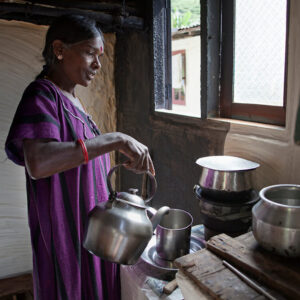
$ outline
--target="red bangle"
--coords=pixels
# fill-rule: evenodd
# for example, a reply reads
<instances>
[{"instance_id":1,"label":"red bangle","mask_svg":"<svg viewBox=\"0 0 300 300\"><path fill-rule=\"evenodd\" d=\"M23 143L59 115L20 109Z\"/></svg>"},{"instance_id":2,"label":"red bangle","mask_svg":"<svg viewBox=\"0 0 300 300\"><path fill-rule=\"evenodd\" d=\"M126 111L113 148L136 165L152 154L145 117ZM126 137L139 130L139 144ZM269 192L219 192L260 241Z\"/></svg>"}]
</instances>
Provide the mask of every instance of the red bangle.
<instances>
[{"instance_id":1,"label":"red bangle","mask_svg":"<svg viewBox=\"0 0 300 300\"><path fill-rule=\"evenodd\" d=\"M84 158L84 163L87 164L89 159L88 154L88 153L85 143L82 139L78 139L77 142L81 146Z\"/></svg>"}]
</instances>

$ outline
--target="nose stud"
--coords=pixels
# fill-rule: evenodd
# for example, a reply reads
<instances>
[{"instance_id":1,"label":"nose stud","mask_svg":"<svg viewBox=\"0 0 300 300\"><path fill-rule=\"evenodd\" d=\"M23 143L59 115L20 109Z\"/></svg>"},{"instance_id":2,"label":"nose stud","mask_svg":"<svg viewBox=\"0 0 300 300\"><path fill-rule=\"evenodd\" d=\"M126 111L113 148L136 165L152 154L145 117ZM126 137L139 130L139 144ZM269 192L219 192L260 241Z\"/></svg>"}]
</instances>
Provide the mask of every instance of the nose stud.
<instances>
[{"instance_id":1,"label":"nose stud","mask_svg":"<svg viewBox=\"0 0 300 300\"><path fill-rule=\"evenodd\" d=\"M102 65L101 64L100 60L96 61L95 61L93 65L94 68L101 68Z\"/></svg>"}]
</instances>

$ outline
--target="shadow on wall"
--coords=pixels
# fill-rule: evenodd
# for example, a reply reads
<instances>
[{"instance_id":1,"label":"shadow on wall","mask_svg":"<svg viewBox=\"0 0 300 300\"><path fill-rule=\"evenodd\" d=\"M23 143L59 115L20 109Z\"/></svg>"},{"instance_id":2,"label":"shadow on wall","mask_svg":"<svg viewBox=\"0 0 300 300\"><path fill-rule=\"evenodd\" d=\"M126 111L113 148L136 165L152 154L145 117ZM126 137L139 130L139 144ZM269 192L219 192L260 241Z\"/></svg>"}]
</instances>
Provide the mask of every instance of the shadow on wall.
<instances>
[{"instance_id":1,"label":"shadow on wall","mask_svg":"<svg viewBox=\"0 0 300 300\"><path fill-rule=\"evenodd\" d=\"M296 119L295 125L294 140L295 144L300 145L300 101L299 99L298 109Z\"/></svg>"},{"instance_id":2,"label":"shadow on wall","mask_svg":"<svg viewBox=\"0 0 300 300\"><path fill-rule=\"evenodd\" d=\"M210 125L210 120L191 119L186 122L180 120L180 116L168 116L152 112L154 104L153 66L151 38L145 32L139 33L128 33L123 36L117 35L116 52L116 74L115 72L118 120L117 130L132 136L149 147L155 165L158 188L153 200L149 204L156 208L166 205L175 208L184 209L193 215L195 224L201 223L200 209L193 191L194 185L198 182L200 175L200 167L194 162L200 157L212 155L222 155L224 150L224 143L230 124L223 122L214 122ZM126 191L130 188L139 188L143 177L138 177L130 171L121 172L119 190Z\"/></svg>"}]
</instances>

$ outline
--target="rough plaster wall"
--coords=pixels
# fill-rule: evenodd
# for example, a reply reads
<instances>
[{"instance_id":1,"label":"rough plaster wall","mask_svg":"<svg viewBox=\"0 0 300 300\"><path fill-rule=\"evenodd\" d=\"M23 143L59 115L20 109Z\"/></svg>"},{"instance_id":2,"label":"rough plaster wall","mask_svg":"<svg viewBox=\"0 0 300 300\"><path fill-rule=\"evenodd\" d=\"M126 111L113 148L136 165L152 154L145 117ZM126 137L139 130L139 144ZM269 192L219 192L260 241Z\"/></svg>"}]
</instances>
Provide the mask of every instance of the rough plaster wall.
<instances>
[{"instance_id":1,"label":"rough plaster wall","mask_svg":"<svg viewBox=\"0 0 300 300\"><path fill-rule=\"evenodd\" d=\"M116 52L117 57L116 80L117 96L120 100L118 108L118 130L131 135L148 146L154 161L158 186L157 192L151 203L156 208L165 205L175 208L180 208L189 211L194 216L194 225L201 222L200 212L198 204L193 193L193 186L198 182L200 174L200 167L195 164L196 159L202 156L222 154L226 132L222 124L219 129L211 129L177 122L175 116L173 121L168 118L154 116L151 110L153 103L153 89L151 47L151 37L144 33L132 33L125 36L119 35L117 39ZM122 191L132 187L141 188L141 177L127 171L121 174Z\"/></svg>"},{"instance_id":2,"label":"rough plaster wall","mask_svg":"<svg viewBox=\"0 0 300 300\"><path fill-rule=\"evenodd\" d=\"M224 150L225 154L243 157L260 163L261 167L256 170L253 174L253 181L254 185L258 190L265 186L282 183L292 183L300 184L300 146L295 145L293 137L296 123L296 115L299 103L300 95L300 86L299 82L300 74L300 43L299 39L300 31L300 2L296 0L290 1L290 18L288 52L287 100L286 127L282 128L255 124L243 124L240 122L231 123L231 127L226 139Z\"/></svg>"},{"instance_id":3,"label":"rough plaster wall","mask_svg":"<svg viewBox=\"0 0 300 300\"><path fill-rule=\"evenodd\" d=\"M25 88L40 71L43 64L41 54L44 42L44 37L47 27L20 22L8 21L0 21L0 128L1 133L0 138L0 278L27 271L32 269L30 240L27 216L27 207L24 169L7 160L4 150L4 145L12 118ZM106 34L105 38L106 42L105 47L106 51L102 61L103 67L90 87L78 91L88 110L103 132L114 130L116 126L116 115L114 85L114 68L113 63L115 38L114 34Z\"/></svg>"}]
</instances>

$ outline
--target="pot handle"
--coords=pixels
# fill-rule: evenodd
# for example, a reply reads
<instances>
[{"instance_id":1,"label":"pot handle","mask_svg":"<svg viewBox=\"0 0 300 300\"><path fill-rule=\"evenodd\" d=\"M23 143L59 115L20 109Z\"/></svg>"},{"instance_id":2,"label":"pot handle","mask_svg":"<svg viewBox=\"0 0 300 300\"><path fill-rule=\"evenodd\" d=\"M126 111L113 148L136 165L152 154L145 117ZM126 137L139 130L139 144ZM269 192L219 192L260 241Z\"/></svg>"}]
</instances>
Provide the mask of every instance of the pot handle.
<instances>
[{"instance_id":1,"label":"pot handle","mask_svg":"<svg viewBox=\"0 0 300 300\"><path fill-rule=\"evenodd\" d=\"M202 190L200 186L196 184L195 186L194 184L193 190L197 198L200 199L201 197Z\"/></svg>"},{"instance_id":2,"label":"pot handle","mask_svg":"<svg viewBox=\"0 0 300 300\"><path fill-rule=\"evenodd\" d=\"M117 192L113 190L111 183L111 177L114 171L120 167L124 165L121 164L118 164L110 170L107 176L107 184L110 194L109 198L115 198L115 197L117 194ZM152 174L152 173L148 171L145 173L149 176L151 184L150 196L146 199L143 201L146 203L150 201L153 197L156 192L157 188L157 182L155 178Z\"/></svg>"}]
</instances>

